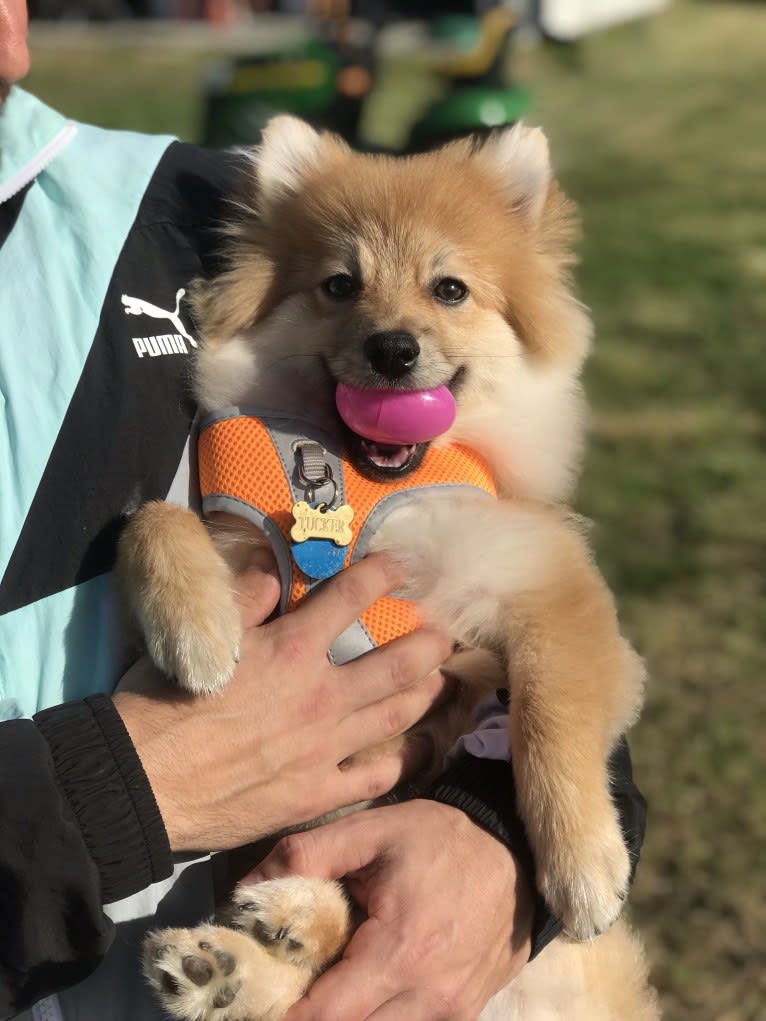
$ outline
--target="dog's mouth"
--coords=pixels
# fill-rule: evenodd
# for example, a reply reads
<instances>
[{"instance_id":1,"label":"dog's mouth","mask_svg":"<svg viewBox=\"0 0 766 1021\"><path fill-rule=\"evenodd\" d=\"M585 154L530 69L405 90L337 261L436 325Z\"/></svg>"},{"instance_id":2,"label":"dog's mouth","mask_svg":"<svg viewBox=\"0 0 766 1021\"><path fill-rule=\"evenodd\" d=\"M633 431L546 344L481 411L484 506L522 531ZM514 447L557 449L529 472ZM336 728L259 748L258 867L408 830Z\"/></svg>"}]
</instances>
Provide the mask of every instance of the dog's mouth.
<instances>
[{"instance_id":1,"label":"dog's mouth","mask_svg":"<svg viewBox=\"0 0 766 1021\"><path fill-rule=\"evenodd\" d=\"M405 476L419 466L430 443L394 445L380 443L363 438L346 427L348 452L352 462L364 474L374 477L392 478Z\"/></svg>"},{"instance_id":2,"label":"dog's mouth","mask_svg":"<svg viewBox=\"0 0 766 1021\"><path fill-rule=\"evenodd\" d=\"M405 469L415 455L418 445L412 444L398 446L378 443L360 437L362 450L371 464L380 469L398 471Z\"/></svg>"}]
</instances>

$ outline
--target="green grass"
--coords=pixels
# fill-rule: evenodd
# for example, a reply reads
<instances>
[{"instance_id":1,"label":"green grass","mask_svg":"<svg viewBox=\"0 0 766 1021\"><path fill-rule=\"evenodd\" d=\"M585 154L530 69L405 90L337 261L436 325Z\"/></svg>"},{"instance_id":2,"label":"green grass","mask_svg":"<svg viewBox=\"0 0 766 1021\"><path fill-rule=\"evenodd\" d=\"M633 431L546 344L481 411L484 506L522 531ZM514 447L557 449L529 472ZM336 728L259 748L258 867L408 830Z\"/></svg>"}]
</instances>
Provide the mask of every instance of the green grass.
<instances>
[{"instance_id":1,"label":"green grass","mask_svg":"<svg viewBox=\"0 0 766 1021\"><path fill-rule=\"evenodd\" d=\"M766 474L764 467L766 276L766 102L764 98L766 6L754 4L679 3L650 23L624 26L587 40L573 51L539 49L517 53L515 69L537 96L534 120L546 126L564 185L582 206L585 233L578 282L597 324L596 346L586 374L593 411L591 443L577 507L594 520L593 539L602 568L618 594L624 626L648 661L651 676L646 711L632 738L637 777L651 804L648 838L632 900L634 917L646 934L667 1021L755 1021L766 1017L766 903L760 882L766 845L766 620L763 573L766 549ZM199 116L198 83L208 55L160 47L103 52L87 44L76 50L40 45L29 87L68 113L100 123L195 136ZM370 129L389 136L396 131L396 112L411 100L412 86L399 69Z\"/></svg>"},{"instance_id":2,"label":"green grass","mask_svg":"<svg viewBox=\"0 0 766 1021\"><path fill-rule=\"evenodd\" d=\"M766 840L766 745L760 732L766 722L764 575L766 544L766 474L764 466L766 271L766 150L762 143L766 106L759 84L766 47L766 9L753 6L696 4L678 7L648 25L630 26L587 41L565 65L549 53L533 53L525 64L568 189L582 205L585 235L579 281L596 320L598 342L586 376L594 412L592 442L580 493L579 508L595 520L594 539L600 563L618 594L626 629L648 660L651 678L645 714L632 739L637 773L651 806L647 846L633 898L635 917L647 935L666 1017L674 1021L701 1018L742 1021L766 1017L766 907L758 889Z\"/></svg>"}]
</instances>

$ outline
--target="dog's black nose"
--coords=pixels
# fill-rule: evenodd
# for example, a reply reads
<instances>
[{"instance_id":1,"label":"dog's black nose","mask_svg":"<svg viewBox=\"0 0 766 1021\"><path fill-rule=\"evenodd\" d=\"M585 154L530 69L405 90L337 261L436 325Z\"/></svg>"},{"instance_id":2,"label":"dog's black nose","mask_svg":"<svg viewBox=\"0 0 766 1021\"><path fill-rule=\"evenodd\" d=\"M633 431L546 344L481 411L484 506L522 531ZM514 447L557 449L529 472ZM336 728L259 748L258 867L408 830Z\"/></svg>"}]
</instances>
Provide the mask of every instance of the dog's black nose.
<instances>
[{"instance_id":1,"label":"dog's black nose","mask_svg":"<svg viewBox=\"0 0 766 1021\"><path fill-rule=\"evenodd\" d=\"M365 342L364 349L366 357L375 371L390 380L399 379L408 373L415 364L420 353L420 348L415 338L410 333L385 331L370 335Z\"/></svg>"}]
</instances>

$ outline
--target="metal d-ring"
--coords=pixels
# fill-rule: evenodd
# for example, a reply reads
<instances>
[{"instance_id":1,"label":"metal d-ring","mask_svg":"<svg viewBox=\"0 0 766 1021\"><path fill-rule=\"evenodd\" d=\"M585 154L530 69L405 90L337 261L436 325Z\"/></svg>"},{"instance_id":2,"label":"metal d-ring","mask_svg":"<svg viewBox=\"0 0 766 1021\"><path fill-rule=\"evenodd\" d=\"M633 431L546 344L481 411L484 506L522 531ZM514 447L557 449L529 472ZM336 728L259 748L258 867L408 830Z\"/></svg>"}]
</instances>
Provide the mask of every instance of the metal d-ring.
<instances>
[{"instance_id":1,"label":"metal d-ring","mask_svg":"<svg viewBox=\"0 0 766 1021\"><path fill-rule=\"evenodd\" d=\"M301 479L306 485L306 498L308 503L313 506L316 490L327 484L331 484L333 489L332 496L328 501L324 501L316 508L322 513L326 512L335 502L338 490L329 465L327 465L328 475L321 479L312 482L306 479Z\"/></svg>"}]
</instances>

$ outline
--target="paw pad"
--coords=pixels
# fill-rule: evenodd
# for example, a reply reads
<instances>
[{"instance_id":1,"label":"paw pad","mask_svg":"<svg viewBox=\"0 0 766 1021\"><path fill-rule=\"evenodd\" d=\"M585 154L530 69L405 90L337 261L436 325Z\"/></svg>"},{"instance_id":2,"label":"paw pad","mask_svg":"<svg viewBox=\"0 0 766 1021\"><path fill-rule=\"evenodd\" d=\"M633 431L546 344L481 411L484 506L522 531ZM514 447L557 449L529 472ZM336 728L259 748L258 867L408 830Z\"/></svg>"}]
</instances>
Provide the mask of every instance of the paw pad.
<instances>
[{"instance_id":1,"label":"paw pad","mask_svg":"<svg viewBox=\"0 0 766 1021\"><path fill-rule=\"evenodd\" d=\"M211 981L213 974L213 967L208 961L201 957L193 955L186 955L182 961L182 969L185 975L197 986L203 986Z\"/></svg>"},{"instance_id":2,"label":"paw pad","mask_svg":"<svg viewBox=\"0 0 766 1021\"><path fill-rule=\"evenodd\" d=\"M243 984L236 974L237 962L234 954L213 942L210 938L195 940L192 930L180 934L176 930L172 938L165 943L160 933L150 939L145 965L146 974L170 1014L177 1018L187 1019L193 1016L201 1021L217 1016L212 1012L232 1006Z\"/></svg>"},{"instance_id":3,"label":"paw pad","mask_svg":"<svg viewBox=\"0 0 766 1021\"><path fill-rule=\"evenodd\" d=\"M235 984L222 986L216 993L212 1002L212 1006L219 1009L225 1007L230 1006L234 1000L241 986L240 982Z\"/></svg>"},{"instance_id":4,"label":"paw pad","mask_svg":"<svg viewBox=\"0 0 766 1021\"><path fill-rule=\"evenodd\" d=\"M222 974L226 977L232 974L236 966L236 961L232 954L225 950L214 947L208 942L204 941L199 943L199 948L212 954Z\"/></svg>"}]
</instances>

